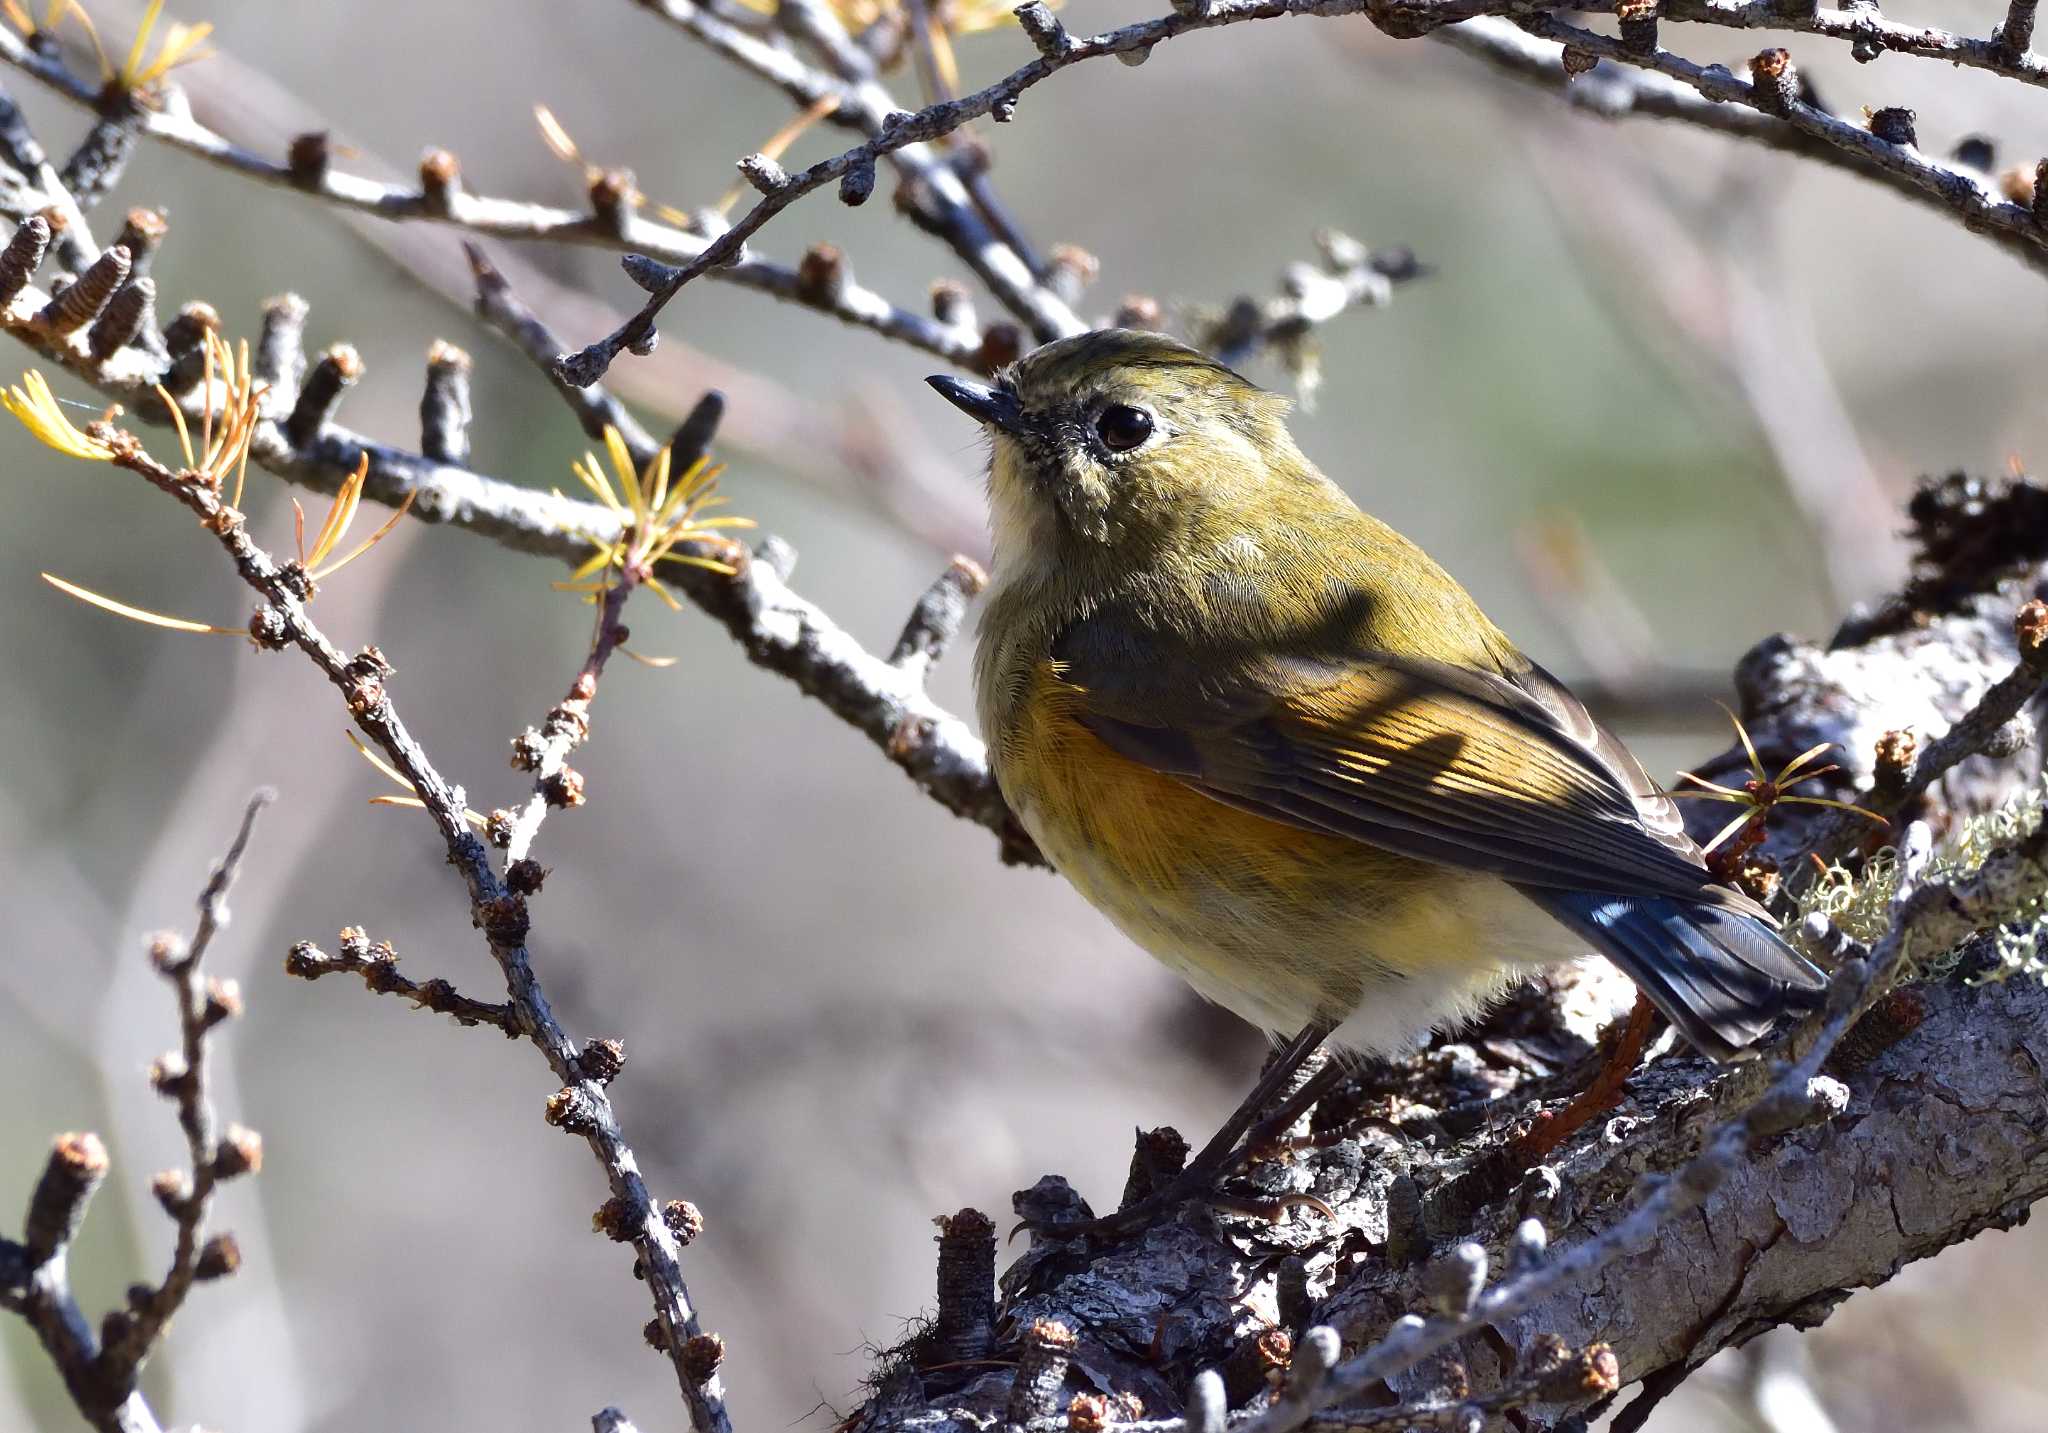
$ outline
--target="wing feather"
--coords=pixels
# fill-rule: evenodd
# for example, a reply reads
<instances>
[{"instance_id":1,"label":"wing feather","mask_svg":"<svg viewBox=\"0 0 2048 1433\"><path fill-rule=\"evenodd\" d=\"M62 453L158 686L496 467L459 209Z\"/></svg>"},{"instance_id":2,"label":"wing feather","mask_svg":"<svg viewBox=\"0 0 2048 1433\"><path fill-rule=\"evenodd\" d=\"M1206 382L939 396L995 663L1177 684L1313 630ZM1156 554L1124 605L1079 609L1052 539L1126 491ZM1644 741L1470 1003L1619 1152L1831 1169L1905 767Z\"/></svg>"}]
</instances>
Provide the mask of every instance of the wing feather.
<instances>
[{"instance_id":1,"label":"wing feather","mask_svg":"<svg viewBox=\"0 0 2048 1433\"><path fill-rule=\"evenodd\" d=\"M1735 908L1769 920L1751 901L1712 882L1675 812L1631 756L1562 687L1536 667L1509 677L1372 652L1306 660L1259 658L1224 679L1195 680L1191 663L1176 670L1169 651L1132 663L1127 633L1119 638L1114 664L1095 659L1085 632L1070 631L1059 643L1060 675L1079 695L1083 722L1111 747L1233 806L1436 862L1485 871L1517 884L1628 896L1662 895Z\"/></svg>"}]
</instances>

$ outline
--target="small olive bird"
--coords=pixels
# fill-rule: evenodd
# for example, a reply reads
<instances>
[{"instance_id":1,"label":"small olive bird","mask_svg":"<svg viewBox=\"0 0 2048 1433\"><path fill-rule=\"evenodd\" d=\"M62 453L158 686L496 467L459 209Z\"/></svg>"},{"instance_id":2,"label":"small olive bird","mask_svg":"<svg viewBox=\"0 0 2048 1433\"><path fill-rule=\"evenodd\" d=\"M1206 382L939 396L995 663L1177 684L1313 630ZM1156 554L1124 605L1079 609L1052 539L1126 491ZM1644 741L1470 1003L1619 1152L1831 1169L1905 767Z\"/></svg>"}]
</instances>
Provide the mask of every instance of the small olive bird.
<instances>
[{"instance_id":1,"label":"small olive bird","mask_svg":"<svg viewBox=\"0 0 2048 1433\"><path fill-rule=\"evenodd\" d=\"M985 386L938 375L929 384L988 431L995 567L975 659L978 710L1002 793L1051 863L1131 938L1209 997L1270 1033L1300 1032L1288 1049L1298 1063L1323 1040L1376 1056L1405 1052L1431 1030L1473 1016L1520 974L1596 950L1617 964L1693 1046L1720 1059L1740 1058L1780 1013L1814 1004L1824 977L1784 943L1763 907L1713 879L1670 802L1630 753L1556 680L1521 653L1450 576L1413 544L1362 510L1299 451L1284 422L1288 405L1204 354L1155 333L1108 330L1044 345Z\"/></svg>"}]
</instances>

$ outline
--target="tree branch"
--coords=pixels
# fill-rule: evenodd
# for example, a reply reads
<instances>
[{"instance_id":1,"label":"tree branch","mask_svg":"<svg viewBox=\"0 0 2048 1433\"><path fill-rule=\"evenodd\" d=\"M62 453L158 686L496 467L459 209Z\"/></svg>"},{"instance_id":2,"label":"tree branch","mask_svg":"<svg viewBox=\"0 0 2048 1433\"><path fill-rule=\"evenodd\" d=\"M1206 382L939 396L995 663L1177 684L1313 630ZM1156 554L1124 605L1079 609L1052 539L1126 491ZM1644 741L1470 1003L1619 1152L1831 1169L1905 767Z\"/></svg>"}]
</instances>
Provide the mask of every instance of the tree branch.
<instances>
[{"instance_id":1,"label":"tree branch","mask_svg":"<svg viewBox=\"0 0 2048 1433\"><path fill-rule=\"evenodd\" d=\"M257 182L294 190L334 206L390 221L425 220L492 237L567 243L646 255L672 263L688 263L706 250L708 239L643 217L628 202L579 212L547 205L472 193L457 182L446 187L427 182L408 188L337 170L328 162L325 135L302 136L295 144L298 162L276 162L243 148L178 111L147 110L131 121L136 132ZM898 306L855 282L826 295L804 285L797 269L752 256L744 262L721 267L718 278L817 311L963 367L975 367L975 347L930 318ZM57 59L37 52L10 29L0 28L0 58L76 104L98 109L98 89L75 76ZM52 170L40 186L55 194L66 192Z\"/></svg>"},{"instance_id":2,"label":"tree branch","mask_svg":"<svg viewBox=\"0 0 2048 1433\"><path fill-rule=\"evenodd\" d=\"M372 993L392 995L412 1002L414 1007L450 1016L463 1026L489 1026L512 1038L521 1038L524 1032L516 1011L507 1004L482 1001L463 995L444 979L415 982L397 972L397 954L388 942L371 943L361 927L350 927L340 932L339 953L331 956L311 941L298 942L288 951L284 966L286 975L311 981L335 973L358 974Z\"/></svg>"},{"instance_id":3,"label":"tree branch","mask_svg":"<svg viewBox=\"0 0 2048 1433\"><path fill-rule=\"evenodd\" d=\"M621 351L653 342L655 316L689 282L728 263L744 262L746 241L794 201L830 183L842 183L842 197L857 204L872 186L874 162L910 147L935 140L986 114L1007 122L1023 92L1067 67L1104 56L1146 53L1156 44L1188 31L1293 15L1337 16L1361 13L1367 0L1216 0L1208 5L1190 3L1186 10L1078 41L1059 31L1059 40L1042 42L1040 57L981 90L910 113L894 112L880 134L863 144L792 175L758 170L754 180L763 197L738 221L694 258L664 278L638 313L604 339L557 360L557 371L568 381L582 387L598 380Z\"/></svg>"},{"instance_id":4,"label":"tree branch","mask_svg":"<svg viewBox=\"0 0 2048 1433\"><path fill-rule=\"evenodd\" d=\"M1442 40L1507 72L1563 91L1569 103L1609 119L1638 114L1677 120L1756 142L1862 176L1955 218L2037 270L2048 271L2048 236L2027 208L1999 197L1975 172L1930 160L1913 145L1894 144L1795 97L1774 114L1759 88L1717 65L1703 67L1663 49L1640 55L1618 41L1540 14L1514 21L1481 17L1435 31Z\"/></svg>"},{"instance_id":5,"label":"tree branch","mask_svg":"<svg viewBox=\"0 0 2048 1433\"><path fill-rule=\"evenodd\" d=\"M1312 1196L1336 1216L1254 1220L1192 1206L1122 1245L1093 1250L1045 1235L1005 1274L997 1328L1064 1326L1067 1352L1026 1424L1033 1433L1069 1424L1068 1391L1143 1400L1147 1418L1107 1418L1122 1433L1208 1433L1375 1427L1397 1410L1448 1425L1531 1389L1530 1376L1559 1350L1613 1350L1615 1372L1567 1393L1554 1386L1523 1413L1530 1428L1561 1428L1614 1386L1669 1369L1668 1379L1772 1324L1818 1322L1844 1295L1992 1225L2011 1225L2048 1187L2043 1027L2048 995L2035 980L1983 981L2001 971L1986 935L2048 897L2048 835L2037 829L1964 874L1923 886L1927 860L1901 858L1881 937L1867 954L1817 916L1802 937L1847 964L1823 1029L1757 1103L1770 1072L1670 1054L1634 1073L1615 1124L1580 1133L1533 1170L1515 1152L1533 1100L1549 1105L1578 1083L1557 1012L1586 1007L1589 975L1546 1000L1526 996L1422 1059L1355 1075L1349 1092L1324 1105L1297 1161L1269 1160L1241 1177L1248 1204L1301 1209ZM2012 705L2015 609L2048 571L2048 549L2013 520L2040 491L2018 479L2005 490L1973 487L1962 511L1916 500L1915 518L1941 536L1898 615L1859 621L1827 650L1772 639L1743 661L1736 684L1762 750L1795 752L1828 738L1854 749L1913 709L1974 732ZM1023 1373L951 1370L916 1343L891 1358L858 1429L966 1433L1010 1405ZM2033 781L2038 762L2005 760L1929 815L1939 820L1996 806ZM1920 968L1964 942L1957 973L1891 989L1890 974L1909 958ZM1320 1324L1358 1356L1299 1365ZM1815 824L1780 807L1772 844L1797 847ZM1018 1199L1041 1209L1079 1198L1051 1177ZM1337 1407L1383 1379L1396 1402L1359 1413ZM1925 1166L1927 1148L1954 1150L1956 1175ZM1508 1277L1481 1293L1489 1264ZM1445 1281L1450 1264L1481 1275Z\"/></svg>"},{"instance_id":6,"label":"tree branch","mask_svg":"<svg viewBox=\"0 0 2048 1433\"><path fill-rule=\"evenodd\" d=\"M101 1433L160 1433L160 1426L138 1387L141 1371L195 1282L232 1275L241 1258L231 1235L203 1239L212 1194L220 1182L258 1171L262 1144L256 1133L233 1125L218 1135L207 1087L206 1049L211 1031L241 1011L233 983L201 979L201 961L229 917L226 901L260 812L275 798L267 788L251 798L235 837L201 893L197 926L190 942L162 933L149 943L149 959L176 993L182 1046L156 1063L150 1075L157 1092L174 1101L187 1143L190 1172L169 1171L155 1176L151 1189L175 1226L176 1238L170 1267L160 1283L130 1286L126 1307L108 1313L97 1336L76 1301L68 1280L67 1252L110 1165L104 1145L94 1133L66 1134L57 1139L30 1202L21 1245L0 1237L0 1307L24 1316L56 1366L78 1411Z\"/></svg>"},{"instance_id":7,"label":"tree branch","mask_svg":"<svg viewBox=\"0 0 2048 1433\"><path fill-rule=\"evenodd\" d=\"M468 820L462 794L436 771L395 710L385 683L393 670L373 647L349 659L331 644L306 613L313 586L297 563L283 567L249 538L242 517L199 472L175 472L150 457L131 434L97 423L93 429L113 450L116 465L135 473L186 507L221 544L242 580L262 596L262 645L298 647L342 694L352 719L407 781L442 835L449 859L464 880L473 917L505 979L510 1007L524 1036L538 1048L563 1087L547 1101L547 1121L583 1138L604 1172L617 1208L613 1223L637 1251L656 1313L657 1344L675 1369L695 1433L732 1433L714 1360L707 1366L700 1350L712 1336L702 1330L681 1273L678 1240L653 1204L604 1087L618 1069L617 1050L599 1041L604 1057L588 1062L557 1021L534 970L526 943L530 920L526 898L501 880Z\"/></svg>"},{"instance_id":8,"label":"tree branch","mask_svg":"<svg viewBox=\"0 0 2048 1433\"><path fill-rule=\"evenodd\" d=\"M778 22L812 39L832 74L809 67L785 50L756 39L686 0L634 0L642 7L658 14L735 65L776 85L803 109L829 98L836 102L828 119L876 139L902 110L879 81L873 60L850 40L836 14L820 4L786 0L778 8ZM921 143L893 150L888 157L910 189L909 199L923 226L942 239L1041 342L1085 329L1064 300L1044 283L1035 266L1007 237L996 232L976 207L952 162Z\"/></svg>"}]
</instances>

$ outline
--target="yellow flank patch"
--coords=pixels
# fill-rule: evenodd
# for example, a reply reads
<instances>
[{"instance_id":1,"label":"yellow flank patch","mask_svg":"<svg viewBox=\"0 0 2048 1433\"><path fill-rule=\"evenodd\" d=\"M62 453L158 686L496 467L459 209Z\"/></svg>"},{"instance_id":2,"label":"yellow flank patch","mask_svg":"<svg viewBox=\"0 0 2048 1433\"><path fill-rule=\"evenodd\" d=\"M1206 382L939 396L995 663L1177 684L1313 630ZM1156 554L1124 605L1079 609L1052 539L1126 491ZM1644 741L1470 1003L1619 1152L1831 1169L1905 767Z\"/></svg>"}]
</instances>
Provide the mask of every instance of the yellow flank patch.
<instances>
[{"instance_id":1,"label":"yellow flank patch","mask_svg":"<svg viewBox=\"0 0 2048 1433\"><path fill-rule=\"evenodd\" d=\"M1003 744L1004 785L1046 826L1053 844L1079 855L1093 853L1161 889L1168 891L1226 868L1250 870L1280 889L1297 883L1355 843L1290 826L1216 802L1178 780L1114 752L1077 720L1081 694L1057 678L1050 661L1041 666Z\"/></svg>"},{"instance_id":2,"label":"yellow flank patch","mask_svg":"<svg viewBox=\"0 0 2048 1433\"><path fill-rule=\"evenodd\" d=\"M1476 968L1498 957L1490 942L1464 927L1461 874L1329 833L1306 830L1229 806L1109 748L1078 720L1081 698L1042 661L1012 707L998 746L998 771L1007 797L1056 868L1135 941L1202 990L1269 1028L1284 1028L1316 1013L1341 1018L1409 974L1410 962L1458 952L1451 966Z\"/></svg>"}]
</instances>

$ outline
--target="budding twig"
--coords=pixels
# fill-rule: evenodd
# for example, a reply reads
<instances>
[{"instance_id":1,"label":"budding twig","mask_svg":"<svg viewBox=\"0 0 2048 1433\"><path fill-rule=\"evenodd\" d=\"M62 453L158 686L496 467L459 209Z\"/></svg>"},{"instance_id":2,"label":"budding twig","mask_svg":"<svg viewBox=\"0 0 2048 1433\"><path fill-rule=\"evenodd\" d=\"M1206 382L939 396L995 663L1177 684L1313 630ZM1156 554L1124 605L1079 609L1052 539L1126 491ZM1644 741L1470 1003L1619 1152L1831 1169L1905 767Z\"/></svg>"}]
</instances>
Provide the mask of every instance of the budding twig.
<instances>
[{"instance_id":1,"label":"budding twig","mask_svg":"<svg viewBox=\"0 0 2048 1433\"><path fill-rule=\"evenodd\" d=\"M718 1377L689 1352L704 1338L678 1262L679 1242L655 1211L632 1150L619 1127L602 1081L584 1070L581 1051L557 1021L534 971L526 943L530 922L524 898L496 874L487 849L468 824L463 795L436 770L398 715L387 682L390 669L371 650L352 660L333 645L307 614L303 582L252 541L243 522L224 503L217 487L159 464L129 435L111 429L115 465L138 475L188 509L225 550L238 574L272 610L279 642L302 651L341 693L354 723L408 783L442 836L451 862L465 882L471 914L499 965L517 1022L564 1085L557 1102L575 1117L560 1121L586 1140L607 1177L612 1195L642 1213L631 1235L695 1433L732 1433ZM229 1252L212 1246L208 1268L221 1271ZM166 1068L164 1082L177 1083L181 1073Z\"/></svg>"},{"instance_id":2,"label":"budding twig","mask_svg":"<svg viewBox=\"0 0 2048 1433\"><path fill-rule=\"evenodd\" d=\"M409 1000L415 1007L449 1016L464 1026L490 1026L515 1039L524 1033L510 1005L482 1001L463 995L444 979L415 982L399 973L396 953L387 942L371 943L359 926L341 931L338 954L332 956L310 941L300 941L288 951L284 964L286 975L311 981L330 974L345 973L361 975L367 990Z\"/></svg>"}]
</instances>

